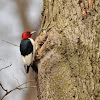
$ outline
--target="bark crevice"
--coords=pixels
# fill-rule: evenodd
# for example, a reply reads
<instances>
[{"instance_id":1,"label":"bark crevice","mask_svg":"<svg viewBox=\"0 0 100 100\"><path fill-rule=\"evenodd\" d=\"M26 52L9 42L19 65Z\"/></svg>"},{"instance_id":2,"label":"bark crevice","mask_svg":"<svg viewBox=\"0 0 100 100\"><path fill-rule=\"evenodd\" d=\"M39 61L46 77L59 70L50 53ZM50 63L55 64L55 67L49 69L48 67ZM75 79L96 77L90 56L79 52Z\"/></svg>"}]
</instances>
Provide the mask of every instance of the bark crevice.
<instances>
[{"instance_id":1,"label":"bark crevice","mask_svg":"<svg viewBox=\"0 0 100 100\"><path fill-rule=\"evenodd\" d=\"M99 95L99 91L100 89L98 87L100 86L99 82L100 78L100 67L99 69L100 63L100 33L99 35L100 30L99 25L100 27L100 19L99 21L100 15L100 7L96 8L97 12L93 10L91 10L91 15L90 15L84 20L82 20L82 16L81 9L78 3L79 0L66 0L68 1L62 0L57 0L59 1L51 0L44 0L44 8L43 12L42 17L46 16L45 23L43 18L42 23L43 28L47 28L43 31L47 33L45 33L41 32L41 34L37 37L36 42L38 44L37 40L39 36L42 37L42 34L45 34L45 36L48 36L46 41L44 43L39 49L43 48L41 54L43 55L39 58L40 62L38 63L39 73L38 78L39 82L40 94L40 100L66 100L67 97L67 100L83 100L81 99L90 100L99 100L100 96ZM96 1L95 2L95 7L99 4L98 0ZM40 39L40 42L44 40ZM50 28L49 32L47 30Z\"/></svg>"}]
</instances>

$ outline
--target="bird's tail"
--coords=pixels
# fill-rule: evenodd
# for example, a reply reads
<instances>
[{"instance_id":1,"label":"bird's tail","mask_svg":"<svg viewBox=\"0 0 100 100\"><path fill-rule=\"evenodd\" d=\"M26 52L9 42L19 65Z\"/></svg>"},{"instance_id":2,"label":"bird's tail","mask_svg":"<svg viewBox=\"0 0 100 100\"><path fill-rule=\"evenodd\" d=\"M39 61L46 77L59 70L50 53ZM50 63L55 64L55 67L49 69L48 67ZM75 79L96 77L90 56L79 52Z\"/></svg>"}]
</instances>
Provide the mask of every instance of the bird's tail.
<instances>
[{"instance_id":1,"label":"bird's tail","mask_svg":"<svg viewBox=\"0 0 100 100\"><path fill-rule=\"evenodd\" d=\"M24 66L25 68L26 73L30 72L29 71L29 67L31 66Z\"/></svg>"},{"instance_id":2,"label":"bird's tail","mask_svg":"<svg viewBox=\"0 0 100 100\"><path fill-rule=\"evenodd\" d=\"M34 73L38 73L38 69L36 64L33 63L32 67L31 65L32 69L36 72Z\"/></svg>"}]
</instances>

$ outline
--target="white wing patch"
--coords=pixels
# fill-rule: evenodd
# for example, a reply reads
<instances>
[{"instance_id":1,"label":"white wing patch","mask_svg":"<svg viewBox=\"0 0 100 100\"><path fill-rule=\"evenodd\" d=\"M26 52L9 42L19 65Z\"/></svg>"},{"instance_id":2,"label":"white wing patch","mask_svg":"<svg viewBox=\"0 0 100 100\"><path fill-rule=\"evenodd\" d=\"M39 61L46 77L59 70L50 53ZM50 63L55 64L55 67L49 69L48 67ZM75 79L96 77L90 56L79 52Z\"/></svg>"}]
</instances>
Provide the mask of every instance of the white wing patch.
<instances>
[{"instance_id":1,"label":"white wing patch","mask_svg":"<svg viewBox=\"0 0 100 100\"><path fill-rule=\"evenodd\" d=\"M33 58L32 60L33 54L31 52L30 54L24 57L23 55L22 58L22 59L24 63L24 65L28 66L32 64L33 60Z\"/></svg>"}]
</instances>

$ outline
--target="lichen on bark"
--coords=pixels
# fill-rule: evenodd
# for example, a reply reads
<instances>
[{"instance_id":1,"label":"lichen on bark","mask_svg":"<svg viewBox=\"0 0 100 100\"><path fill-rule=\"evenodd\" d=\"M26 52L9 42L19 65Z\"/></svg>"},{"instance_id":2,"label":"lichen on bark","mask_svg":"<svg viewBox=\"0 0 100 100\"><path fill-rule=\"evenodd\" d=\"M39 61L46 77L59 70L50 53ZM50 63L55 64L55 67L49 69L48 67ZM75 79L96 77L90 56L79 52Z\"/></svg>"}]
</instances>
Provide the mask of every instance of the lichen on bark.
<instances>
[{"instance_id":1,"label":"lichen on bark","mask_svg":"<svg viewBox=\"0 0 100 100\"><path fill-rule=\"evenodd\" d=\"M52 48L49 48L49 50L47 50L43 56L39 61L38 66L39 70L38 77L40 93L40 99L43 100L99 100L100 98L100 93L99 95L100 87L100 36L100 8L100 4L99 0L95 1L95 11L94 8L91 12L91 16L90 14L86 19L82 20L82 15L80 6L78 3L79 0L44 0L42 16L42 25L43 29L45 29L47 35L52 33L52 38L49 39L49 43L54 43ZM48 48L49 44L47 44Z\"/></svg>"}]
</instances>

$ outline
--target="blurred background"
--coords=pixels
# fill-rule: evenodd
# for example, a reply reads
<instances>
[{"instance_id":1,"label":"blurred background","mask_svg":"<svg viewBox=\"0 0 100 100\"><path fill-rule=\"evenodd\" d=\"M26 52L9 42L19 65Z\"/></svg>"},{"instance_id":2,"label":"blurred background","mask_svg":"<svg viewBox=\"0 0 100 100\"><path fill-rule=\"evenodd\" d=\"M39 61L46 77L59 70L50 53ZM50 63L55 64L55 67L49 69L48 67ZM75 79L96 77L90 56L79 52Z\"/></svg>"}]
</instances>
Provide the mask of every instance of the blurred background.
<instances>
[{"instance_id":1,"label":"blurred background","mask_svg":"<svg viewBox=\"0 0 100 100\"><path fill-rule=\"evenodd\" d=\"M29 80L34 80L34 76L32 72L31 72L28 74L26 74L24 68L20 53L18 45L19 47L21 39L22 32L27 30L31 31L34 30L38 33L41 28L40 25L40 19L43 3L43 1L41 0L0 0L0 69L1 69L10 65L12 65L6 69L0 70L0 82L3 86L3 87L9 91L10 90L25 82ZM12 92L3 99L4 100L37 100L37 93L36 88L34 88L30 90L28 89L20 90L16 90ZM6 93L0 86L0 98ZM32 83L32 85L35 85L35 83ZM16 45L18 46L15 46Z\"/></svg>"}]
</instances>

